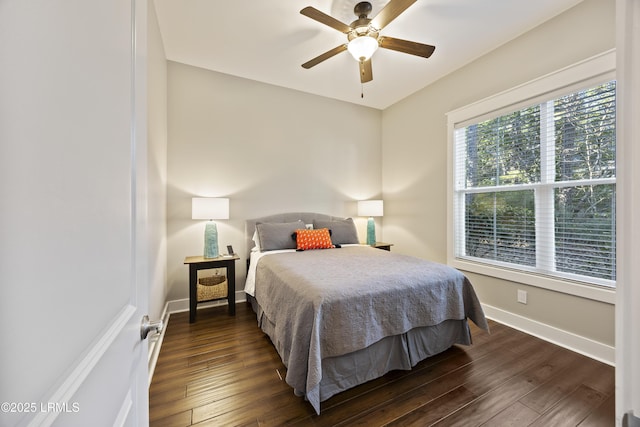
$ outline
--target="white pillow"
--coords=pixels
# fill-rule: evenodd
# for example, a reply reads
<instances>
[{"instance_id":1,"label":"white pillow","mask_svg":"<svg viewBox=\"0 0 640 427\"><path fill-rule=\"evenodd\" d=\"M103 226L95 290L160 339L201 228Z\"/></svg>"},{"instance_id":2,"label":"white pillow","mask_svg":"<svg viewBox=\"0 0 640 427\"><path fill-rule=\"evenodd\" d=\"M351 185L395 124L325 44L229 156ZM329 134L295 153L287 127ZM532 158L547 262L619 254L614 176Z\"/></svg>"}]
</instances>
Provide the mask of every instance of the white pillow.
<instances>
[{"instance_id":1,"label":"white pillow","mask_svg":"<svg viewBox=\"0 0 640 427\"><path fill-rule=\"evenodd\" d=\"M252 239L255 245L254 246L251 250L252 252L255 251L260 251L260 244L258 235L257 230L254 230L254 233Z\"/></svg>"}]
</instances>

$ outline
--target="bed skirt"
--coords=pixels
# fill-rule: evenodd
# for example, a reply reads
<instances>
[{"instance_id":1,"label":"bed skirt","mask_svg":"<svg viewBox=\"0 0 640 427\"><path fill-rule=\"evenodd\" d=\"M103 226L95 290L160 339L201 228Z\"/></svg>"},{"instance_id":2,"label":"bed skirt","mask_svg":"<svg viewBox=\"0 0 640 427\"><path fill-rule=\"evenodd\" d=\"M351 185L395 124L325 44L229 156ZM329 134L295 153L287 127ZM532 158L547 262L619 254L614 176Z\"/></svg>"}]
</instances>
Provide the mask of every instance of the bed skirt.
<instances>
[{"instance_id":1,"label":"bed skirt","mask_svg":"<svg viewBox=\"0 0 640 427\"><path fill-rule=\"evenodd\" d=\"M422 360L440 353L448 349L455 344L468 345L472 343L468 321L464 320L447 320L437 325L415 328L403 334L387 337L363 349L340 356L322 359L322 377L319 390L314 390L313 394L319 394L319 402L325 401L336 394L382 376L393 370L409 370ZM255 298L247 295L248 300L257 316L258 324L263 332L273 340L276 335L275 331L276 325L265 316ZM296 395L308 398L306 391L293 389Z\"/></svg>"}]
</instances>

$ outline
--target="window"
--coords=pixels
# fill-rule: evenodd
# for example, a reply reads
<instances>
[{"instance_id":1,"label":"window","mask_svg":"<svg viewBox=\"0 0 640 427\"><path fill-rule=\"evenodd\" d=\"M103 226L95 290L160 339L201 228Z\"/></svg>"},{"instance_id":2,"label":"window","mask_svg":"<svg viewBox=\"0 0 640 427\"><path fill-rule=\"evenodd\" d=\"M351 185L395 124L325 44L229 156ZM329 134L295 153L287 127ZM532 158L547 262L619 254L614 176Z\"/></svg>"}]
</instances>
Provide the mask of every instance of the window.
<instances>
[{"instance_id":1,"label":"window","mask_svg":"<svg viewBox=\"0 0 640 427\"><path fill-rule=\"evenodd\" d=\"M537 278L546 277L567 282L615 287L616 261L616 229L615 225L616 175L615 140L616 108L615 81L609 72L575 84L566 84L551 91L545 87L545 93L482 113L482 103L473 106L471 111L456 112L449 114L453 163L451 197L453 220L450 254L456 262L489 266L494 269L516 272ZM520 96L528 90L518 87ZM495 107L497 99L487 101ZM510 101L517 95L509 93ZM535 84L546 83L544 78ZM474 114L465 120L459 118Z\"/></svg>"}]
</instances>

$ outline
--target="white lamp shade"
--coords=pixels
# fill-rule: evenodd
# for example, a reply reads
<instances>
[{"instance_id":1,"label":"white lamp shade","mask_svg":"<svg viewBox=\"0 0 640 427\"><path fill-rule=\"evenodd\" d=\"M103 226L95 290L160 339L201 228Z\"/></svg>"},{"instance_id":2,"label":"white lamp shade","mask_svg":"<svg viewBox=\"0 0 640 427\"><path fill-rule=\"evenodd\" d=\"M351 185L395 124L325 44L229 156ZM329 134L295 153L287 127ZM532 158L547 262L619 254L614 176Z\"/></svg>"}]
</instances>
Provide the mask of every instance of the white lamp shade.
<instances>
[{"instance_id":1,"label":"white lamp shade","mask_svg":"<svg viewBox=\"0 0 640 427\"><path fill-rule=\"evenodd\" d=\"M349 42L347 47L349 52L354 58L357 61L367 61L374 54L378 47L378 42L375 38L368 36L361 36L353 39Z\"/></svg>"},{"instance_id":2,"label":"white lamp shade","mask_svg":"<svg viewBox=\"0 0 640 427\"><path fill-rule=\"evenodd\" d=\"M202 219L206 220L221 219L229 219L229 198L192 198L192 219Z\"/></svg>"},{"instance_id":3,"label":"white lamp shade","mask_svg":"<svg viewBox=\"0 0 640 427\"><path fill-rule=\"evenodd\" d=\"M366 201L358 201L358 216L375 217L379 217L383 216L383 200L368 200Z\"/></svg>"}]
</instances>

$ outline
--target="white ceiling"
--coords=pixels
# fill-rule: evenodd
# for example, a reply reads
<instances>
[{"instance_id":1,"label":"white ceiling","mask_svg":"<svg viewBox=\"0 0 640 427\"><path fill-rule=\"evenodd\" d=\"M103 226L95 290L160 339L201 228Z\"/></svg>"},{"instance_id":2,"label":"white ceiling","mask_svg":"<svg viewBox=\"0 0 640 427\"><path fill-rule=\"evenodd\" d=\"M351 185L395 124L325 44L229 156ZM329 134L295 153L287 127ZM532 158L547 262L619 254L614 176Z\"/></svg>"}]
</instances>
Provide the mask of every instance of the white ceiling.
<instances>
[{"instance_id":1,"label":"white ceiling","mask_svg":"<svg viewBox=\"0 0 640 427\"><path fill-rule=\"evenodd\" d=\"M373 81L360 85L358 65L348 52L343 52L308 70L302 68L301 64L328 50L346 42L346 36L340 32L300 14L302 7L311 6L348 24L354 20L353 7L357 0L155 0L156 8L167 59L223 73L380 109L387 107L580 2L582 0L419 0L382 30L380 34L437 46L434 54L428 59L379 48L373 57ZM370 0L373 6L372 18L389 0Z\"/></svg>"}]
</instances>

